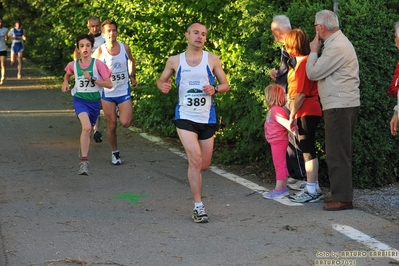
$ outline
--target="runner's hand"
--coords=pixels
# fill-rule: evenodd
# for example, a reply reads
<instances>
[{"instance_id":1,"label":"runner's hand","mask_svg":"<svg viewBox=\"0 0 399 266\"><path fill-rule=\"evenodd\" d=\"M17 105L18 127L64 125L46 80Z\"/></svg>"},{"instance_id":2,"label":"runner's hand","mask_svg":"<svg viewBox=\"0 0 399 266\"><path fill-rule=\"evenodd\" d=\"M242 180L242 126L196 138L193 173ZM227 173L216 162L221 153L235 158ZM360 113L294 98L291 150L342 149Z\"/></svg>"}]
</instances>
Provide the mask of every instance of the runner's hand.
<instances>
[{"instance_id":1,"label":"runner's hand","mask_svg":"<svg viewBox=\"0 0 399 266\"><path fill-rule=\"evenodd\" d=\"M136 80L132 75L130 78L131 83L133 87L133 88L137 88L138 86L138 84Z\"/></svg>"},{"instance_id":2,"label":"runner's hand","mask_svg":"<svg viewBox=\"0 0 399 266\"><path fill-rule=\"evenodd\" d=\"M160 87L161 88L159 88L162 93L166 94L170 91L172 87L171 83L171 79L169 78L167 81L163 82L162 83Z\"/></svg>"},{"instance_id":3,"label":"runner's hand","mask_svg":"<svg viewBox=\"0 0 399 266\"><path fill-rule=\"evenodd\" d=\"M61 87L62 92L68 92L70 90L69 85L67 82L64 82L62 88Z\"/></svg>"},{"instance_id":4,"label":"runner's hand","mask_svg":"<svg viewBox=\"0 0 399 266\"><path fill-rule=\"evenodd\" d=\"M398 119L398 115L394 114L392 117L392 118L390 122L390 130L392 135L395 136L397 135Z\"/></svg>"}]
</instances>

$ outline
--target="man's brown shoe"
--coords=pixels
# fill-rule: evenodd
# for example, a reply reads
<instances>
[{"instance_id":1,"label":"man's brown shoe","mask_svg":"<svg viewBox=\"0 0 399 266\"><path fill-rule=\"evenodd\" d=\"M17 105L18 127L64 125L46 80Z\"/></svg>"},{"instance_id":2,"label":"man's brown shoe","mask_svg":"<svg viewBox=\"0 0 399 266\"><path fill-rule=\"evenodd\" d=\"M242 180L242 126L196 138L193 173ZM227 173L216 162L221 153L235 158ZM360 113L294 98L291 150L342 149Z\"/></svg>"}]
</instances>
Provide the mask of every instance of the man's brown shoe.
<instances>
[{"instance_id":1,"label":"man's brown shoe","mask_svg":"<svg viewBox=\"0 0 399 266\"><path fill-rule=\"evenodd\" d=\"M332 197L330 196L326 196L328 197L324 197L324 202L327 203L331 203L332 201Z\"/></svg>"},{"instance_id":2,"label":"man's brown shoe","mask_svg":"<svg viewBox=\"0 0 399 266\"><path fill-rule=\"evenodd\" d=\"M331 201L330 203L326 204L323 206L323 210L330 211L336 211L348 209L353 209L353 207L352 202L347 202Z\"/></svg>"}]
</instances>

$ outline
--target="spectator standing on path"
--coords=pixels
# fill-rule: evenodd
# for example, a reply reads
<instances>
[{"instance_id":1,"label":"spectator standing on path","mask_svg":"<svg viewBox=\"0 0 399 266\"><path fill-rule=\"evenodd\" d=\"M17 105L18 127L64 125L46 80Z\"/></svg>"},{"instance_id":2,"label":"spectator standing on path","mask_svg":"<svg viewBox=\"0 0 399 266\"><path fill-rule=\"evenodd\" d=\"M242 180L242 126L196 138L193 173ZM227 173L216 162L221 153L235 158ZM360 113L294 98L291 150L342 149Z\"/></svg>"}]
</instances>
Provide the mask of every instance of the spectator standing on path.
<instances>
[{"instance_id":1,"label":"spectator standing on path","mask_svg":"<svg viewBox=\"0 0 399 266\"><path fill-rule=\"evenodd\" d=\"M175 74L178 93L178 102L175 109L175 118L174 122L181 142L186 152L188 161L188 178L191 190L194 200L194 207L192 215L194 222L199 223L205 223L209 220L202 201L202 176L201 171L205 171L209 168L212 158L214 143L214 134L217 129L217 122L214 101L215 94L228 92L230 87L220 60L216 55L203 50L207 35L207 29L204 24L196 22L189 25L185 34L188 44L186 51L180 54L169 57L166 63L166 66L157 82L157 86L160 91L165 94L172 90L171 77ZM214 75L217 78L218 84L216 84Z\"/></svg>"},{"instance_id":2,"label":"spectator standing on path","mask_svg":"<svg viewBox=\"0 0 399 266\"><path fill-rule=\"evenodd\" d=\"M291 200L298 203L311 202L319 202L323 197L318 181L318 174L319 164L316 152L316 130L322 116L322 112L318 96L317 81L313 81L309 80L306 74L306 65L310 51L310 44L308 36L302 29L295 29L287 34L285 41L286 49L290 56L296 58L296 66L289 69L288 78L288 105L290 109L290 123L291 127L295 125L298 127L298 145L304 157L307 180L306 187L300 193L290 196Z\"/></svg>"},{"instance_id":3,"label":"spectator standing on path","mask_svg":"<svg viewBox=\"0 0 399 266\"><path fill-rule=\"evenodd\" d=\"M122 162L117 144L117 120L116 107L119 111L119 122L125 127L129 127L131 124L133 108L132 107L130 81L135 89L138 85L135 76L135 62L129 46L121 42L117 42L118 30L117 23L112 20L105 20L101 26L101 30L106 42L96 49L92 56L104 62L112 72L111 80L113 84L112 88L104 88L102 92L102 106L107 122L107 137L111 147L111 163L114 165L120 165Z\"/></svg>"},{"instance_id":4,"label":"spectator standing on path","mask_svg":"<svg viewBox=\"0 0 399 266\"><path fill-rule=\"evenodd\" d=\"M265 102L268 107L266 118L264 125L265 138L270 145L272 154L272 158L276 176L276 188L269 192L265 192L261 195L267 199L281 199L289 195L289 191L287 187L287 178L289 175L287 167L286 154L288 143L288 131L291 131L289 119L289 111L286 106L286 99L283 87L277 84L267 85L265 89Z\"/></svg>"},{"instance_id":5,"label":"spectator standing on path","mask_svg":"<svg viewBox=\"0 0 399 266\"><path fill-rule=\"evenodd\" d=\"M389 95L398 99L399 100L398 94L399 88L399 61L396 66L392 80L388 91ZM391 119L390 124L390 130L392 135L395 136L397 135L398 122L399 122L398 114L399 102L394 108L394 113ZM396 22L394 31L395 37L395 44L398 49L399 49L399 22Z\"/></svg>"},{"instance_id":6,"label":"spectator standing on path","mask_svg":"<svg viewBox=\"0 0 399 266\"><path fill-rule=\"evenodd\" d=\"M339 28L339 23L337 15L333 12L328 10L323 10L316 13L314 25L316 33L314 40L310 44L311 53L308 58L306 69L307 75L310 80L318 81L318 87L320 99L322 105L325 128L325 140L326 160L328 167L328 174L330 183L331 197L324 200L328 203L323 206L324 210L331 211L335 211L353 208L352 154L353 155L352 141L356 119L359 109L360 104L359 77L359 66L357 56L354 48L352 44ZM320 57L318 56L322 43L323 41L323 47Z\"/></svg>"},{"instance_id":7,"label":"spectator standing on path","mask_svg":"<svg viewBox=\"0 0 399 266\"><path fill-rule=\"evenodd\" d=\"M22 66L23 58L24 44L23 42L27 40L26 34L24 29L22 27L21 21L22 20L18 19L15 22L15 27L10 30L8 34L9 39L13 40L12 41L11 50L11 66L13 66L16 60L17 62L18 60L17 73L17 78L20 79L22 78Z\"/></svg>"},{"instance_id":8,"label":"spectator standing on path","mask_svg":"<svg viewBox=\"0 0 399 266\"><path fill-rule=\"evenodd\" d=\"M3 19L0 18L0 64L1 72L0 85L4 84L6 65L7 51L7 47L6 42L8 39L8 29L4 27L3 26Z\"/></svg>"},{"instance_id":9,"label":"spectator standing on path","mask_svg":"<svg viewBox=\"0 0 399 266\"><path fill-rule=\"evenodd\" d=\"M62 87L62 91L65 92L69 91L69 81L70 77L75 76L75 85L71 92L73 99L73 104L76 114L80 121L82 129L80 137L80 159L81 159L79 171L79 175L88 175L88 155L90 143L90 139L93 127L100 112L101 100L100 92L103 87L110 88L112 87L111 76L111 72L104 63L91 57L93 45L94 45L94 36L86 34L82 34L77 37L76 44L80 54L79 59L69 63L65 68L64 82Z\"/></svg>"},{"instance_id":10,"label":"spectator standing on path","mask_svg":"<svg viewBox=\"0 0 399 266\"><path fill-rule=\"evenodd\" d=\"M306 184L306 170L305 170L303 154L298 148L297 140L292 132L288 132L289 144L287 148L286 161L287 159L287 165L290 176L287 181L288 185L291 189L298 190L303 189ZM283 45L281 49L281 59L279 69L272 69L270 72L270 76L275 82L283 87L285 94L287 94L287 77L289 66L295 67L296 63L295 57L290 57L286 50L285 45ZM271 24L271 28L272 34L276 42L285 43L285 36L292 30L289 18L284 15L278 15L273 17L273 20Z\"/></svg>"},{"instance_id":11,"label":"spectator standing on path","mask_svg":"<svg viewBox=\"0 0 399 266\"><path fill-rule=\"evenodd\" d=\"M105 39L103 37L101 33L101 25L100 18L96 16L91 16L88 20L87 25L88 30L89 28L89 34L94 36L94 44L93 48L92 53L101 45L105 43ZM100 115L97 119L95 126L93 128L93 137L96 143L97 142L102 142L102 134L99 130L100 120ZM74 60L77 60L79 56L79 52L77 46L74 51Z\"/></svg>"}]
</instances>

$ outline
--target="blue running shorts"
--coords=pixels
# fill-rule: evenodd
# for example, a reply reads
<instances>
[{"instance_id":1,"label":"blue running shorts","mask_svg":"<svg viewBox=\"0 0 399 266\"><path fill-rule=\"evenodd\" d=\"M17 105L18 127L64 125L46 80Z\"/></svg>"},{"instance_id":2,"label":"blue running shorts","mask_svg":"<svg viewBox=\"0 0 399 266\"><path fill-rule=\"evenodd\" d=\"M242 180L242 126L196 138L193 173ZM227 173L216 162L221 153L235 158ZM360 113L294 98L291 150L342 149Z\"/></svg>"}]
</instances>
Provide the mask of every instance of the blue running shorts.
<instances>
[{"instance_id":1,"label":"blue running shorts","mask_svg":"<svg viewBox=\"0 0 399 266\"><path fill-rule=\"evenodd\" d=\"M118 105L128 100L131 100L131 96L130 94L128 95L117 97L108 97L102 96L102 100L109 102L116 103L114 104Z\"/></svg>"},{"instance_id":2,"label":"blue running shorts","mask_svg":"<svg viewBox=\"0 0 399 266\"><path fill-rule=\"evenodd\" d=\"M18 54L19 52L23 52L24 49L23 44L22 42L16 42L18 43L14 43L12 46L12 51L14 54Z\"/></svg>"},{"instance_id":3,"label":"blue running shorts","mask_svg":"<svg viewBox=\"0 0 399 266\"><path fill-rule=\"evenodd\" d=\"M92 101L81 99L82 98L73 97L73 106L75 110L76 115L78 115L83 112L87 113L89 117L91 125L94 126L96 123L96 121L100 114L101 104L100 100L96 101Z\"/></svg>"}]
</instances>

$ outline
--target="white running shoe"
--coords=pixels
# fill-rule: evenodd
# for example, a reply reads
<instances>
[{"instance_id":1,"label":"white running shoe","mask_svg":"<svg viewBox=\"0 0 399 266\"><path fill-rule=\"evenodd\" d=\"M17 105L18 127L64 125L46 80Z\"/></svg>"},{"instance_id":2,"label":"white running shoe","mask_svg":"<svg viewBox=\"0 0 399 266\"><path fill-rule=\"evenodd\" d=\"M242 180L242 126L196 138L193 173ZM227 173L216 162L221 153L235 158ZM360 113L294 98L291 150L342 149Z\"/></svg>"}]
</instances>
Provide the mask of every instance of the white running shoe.
<instances>
[{"instance_id":1,"label":"white running shoe","mask_svg":"<svg viewBox=\"0 0 399 266\"><path fill-rule=\"evenodd\" d=\"M115 165L121 165L122 163L119 153L120 152L113 152L112 155L112 164Z\"/></svg>"},{"instance_id":2,"label":"white running shoe","mask_svg":"<svg viewBox=\"0 0 399 266\"><path fill-rule=\"evenodd\" d=\"M308 202L315 203L320 202L320 200L324 198L321 189L317 190L315 194L310 193L306 188L303 191L294 195L289 196L289 199L294 202L299 203L303 203Z\"/></svg>"},{"instance_id":3,"label":"white running shoe","mask_svg":"<svg viewBox=\"0 0 399 266\"><path fill-rule=\"evenodd\" d=\"M81 175L87 175L89 174L88 167L89 162L87 161L84 161L80 162L80 164L78 174Z\"/></svg>"},{"instance_id":4,"label":"white running shoe","mask_svg":"<svg viewBox=\"0 0 399 266\"><path fill-rule=\"evenodd\" d=\"M193 209L193 211L192 218L194 222L199 223L207 223L209 220L208 215L206 214L204 205L201 206Z\"/></svg>"}]
</instances>

